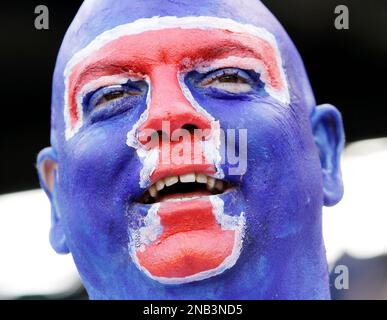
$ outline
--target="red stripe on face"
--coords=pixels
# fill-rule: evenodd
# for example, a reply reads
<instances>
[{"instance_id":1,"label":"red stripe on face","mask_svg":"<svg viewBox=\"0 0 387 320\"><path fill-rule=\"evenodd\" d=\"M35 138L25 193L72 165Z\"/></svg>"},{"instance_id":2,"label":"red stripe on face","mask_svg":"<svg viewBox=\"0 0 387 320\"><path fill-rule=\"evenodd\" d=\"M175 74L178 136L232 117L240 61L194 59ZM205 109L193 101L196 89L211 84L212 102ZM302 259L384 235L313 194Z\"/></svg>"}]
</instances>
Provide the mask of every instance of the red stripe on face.
<instances>
[{"instance_id":1,"label":"red stripe on face","mask_svg":"<svg viewBox=\"0 0 387 320\"><path fill-rule=\"evenodd\" d=\"M137 251L136 254L139 264L149 272L152 276L159 277L185 277L216 268L221 265L224 260L232 254L235 240L235 231L231 230L223 230L217 222L212 211L213 207L209 200L197 199L197 200L178 202L167 202L161 203L158 213L163 230L163 233L151 244L147 246L144 251Z\"/></svg>"},{"instance_id":2,"label":"red stripe on face","mask_svg":"<svg viewBox=\"0 0 387 320\"><path fill-rule=\"evenodd\" d=\"M137 35L124 36L112 41L96 51L72 69L68 81L68 105L70 117L70 124L73 128L80 119L77 109L77 95L82 87L89 82L103 76L126 73L131 74L143 74L149 76L152 86L152 98L149 112L150 118L157 119L160 114L166 115L172 110L170 106L175 98L176 103L187 104L180 91L176 77L178 72L194 68L195 63L199 61L207 61L224 58L228 56L252 57L261 60L268 75L267 84L280 91L285 85L282 81L280 70L274 48L265 40L247 34L235 33L220 29L184 29L176 28L144 32ZM169 82L170 87L163 84L165 74L170 81L172 75L176 80ZM204 120L199 116L195 116L192 121L202 122ZM153 120L148 126L152 127L157 120Z\"/></svg>"}]
</instances>

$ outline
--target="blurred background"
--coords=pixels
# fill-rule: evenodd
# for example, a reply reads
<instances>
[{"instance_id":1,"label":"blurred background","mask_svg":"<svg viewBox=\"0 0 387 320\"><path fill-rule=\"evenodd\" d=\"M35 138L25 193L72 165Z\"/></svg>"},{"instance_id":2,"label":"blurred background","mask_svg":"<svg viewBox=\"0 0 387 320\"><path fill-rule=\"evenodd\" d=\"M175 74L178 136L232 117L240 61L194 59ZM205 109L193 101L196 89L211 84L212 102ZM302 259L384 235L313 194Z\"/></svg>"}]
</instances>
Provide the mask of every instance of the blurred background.
<instances>
[{"instance_id":1,"label":"blurred background","mask_svg":"<svg viewBox=\"0 0 387 320\"><path fill-rule=\"evenodd\" d=\"M332 103L343 113L347 144L342 163L345 188L345 197L339 205L324 211L324 231L331 272L332 294L333 299L387 299L387 92L387 0L325 0L321 1L299 0L268 0L263 1L282 23L301 53L318 103ZM2 75L1 80L2 116L0 146L2 153L0 160L0 299L87 299L70 255L64 256L56 255L48 243L50 212L48 201L40 190L35 168L35 158L40 149L49 145L51 82L56 57L65 32L82 1L8 1L2 4L0 19L2 26L0 30ZM49 8L49 30L36 30L34 26L34 8L41 3ZM333 24L337 15L333 12L335 7L344 4L349 8L349 30L337 30ZM339 290L334 285L338 275L337 266L348 266L349 276L349 288Z\"/></svg>"}]
</instances>

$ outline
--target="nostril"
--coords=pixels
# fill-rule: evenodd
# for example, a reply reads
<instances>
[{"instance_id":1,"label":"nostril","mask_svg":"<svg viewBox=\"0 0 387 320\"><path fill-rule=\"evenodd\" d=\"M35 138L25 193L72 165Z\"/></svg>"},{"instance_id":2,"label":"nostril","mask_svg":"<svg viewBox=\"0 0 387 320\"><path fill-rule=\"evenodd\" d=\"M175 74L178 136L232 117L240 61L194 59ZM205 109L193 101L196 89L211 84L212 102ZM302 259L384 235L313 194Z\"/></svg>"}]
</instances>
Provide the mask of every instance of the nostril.
<instances>
[{"instance_id":1,"label":"nostril","mask_svg":"<svg viewBox=\"0 0 387 320\"><path fill-rule=\"evenodd\" d=\"M199 128L196 125L192 124L186 124L182 126L182 130L183 129L187 130L192 136L194 134L194 130Z\"/></svg>"},{"instance_id":2,"label":"nostril","mask_svg":"<svg viewBox=\"0 0 387 320\"><path fill-rule=\"evenodd\" d=\"M149 129L148 130L144 130L139 133L138 137L138 141L148 148L153 148L160 145L163 142L169 141L169 137L167 133L162 130L157 130L157 131Z\"/></svg>"}]
</instances>

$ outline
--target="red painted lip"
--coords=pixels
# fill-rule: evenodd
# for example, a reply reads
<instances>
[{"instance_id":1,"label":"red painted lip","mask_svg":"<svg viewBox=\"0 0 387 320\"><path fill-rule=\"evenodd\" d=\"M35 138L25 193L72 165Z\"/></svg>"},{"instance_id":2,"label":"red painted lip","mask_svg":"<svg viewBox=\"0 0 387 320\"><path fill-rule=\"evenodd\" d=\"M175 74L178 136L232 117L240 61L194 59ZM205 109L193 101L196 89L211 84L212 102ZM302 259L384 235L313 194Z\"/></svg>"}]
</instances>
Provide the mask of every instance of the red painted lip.
<instances>
[{"instance_id":1,"label":"red painted lip","mask_svg":"<svg viewBox=\"0 0 387 320\"><path fill-rule=\"evenodd\" d=\"M202 173L207 175L211 175L216 173L216 169L214 165L210 164L196 164L186 165L159 165L151 175L150 180L152 184L163 178L171 176L175 176L182 175L190 173Z\"/></svg>"},{"instance_id":2,"label":"red painted lip","mask_svg":"<svg viewBox=\"0 0 387 320\"><path fill-rule=\"evenodd\" d=\"M149 272L153 277L176 278L182 278L190 276L219 267L233 252L236 234L236 230L223 230L216 220L213 211L213 204L207 199L200 198L192 200L177 202L164 202L161 204L157 214L160 218L160 222L163 228L163 232L155 241L148 245L146 245L144 250L138 250L135 252L139 264Z\"/></svg>"}]
</instances>

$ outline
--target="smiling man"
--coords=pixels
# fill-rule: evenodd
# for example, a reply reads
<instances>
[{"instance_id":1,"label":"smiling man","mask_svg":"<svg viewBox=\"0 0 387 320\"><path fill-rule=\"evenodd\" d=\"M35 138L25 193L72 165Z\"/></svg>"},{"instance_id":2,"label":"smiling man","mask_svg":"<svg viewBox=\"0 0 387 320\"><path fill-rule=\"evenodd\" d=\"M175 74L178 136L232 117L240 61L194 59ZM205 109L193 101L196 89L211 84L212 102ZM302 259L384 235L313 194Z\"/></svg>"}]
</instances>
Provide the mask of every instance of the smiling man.
<instances>
[{"instance_id":1,"label":"smiling man","mask_svg":"<svg viewBox=\"0 0 387 320\"><path fill-rule=\"evenodd\" d=\"M65 37L57 61L53 86L51 147L43 150L38 156L38 167L42 185L52 202L52 227L49 240L58 253L71 252L90 298L97 299L329 299L328 272L322 235L321 212L323 205L334 205L341 199L343 191L339 163L343 140L343 132L340 114L332 105L316 105L301 59L287 34L267 9L257 0L234 1L97 0L84 2Z\"/></svg>"}]
</instances>

